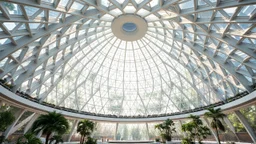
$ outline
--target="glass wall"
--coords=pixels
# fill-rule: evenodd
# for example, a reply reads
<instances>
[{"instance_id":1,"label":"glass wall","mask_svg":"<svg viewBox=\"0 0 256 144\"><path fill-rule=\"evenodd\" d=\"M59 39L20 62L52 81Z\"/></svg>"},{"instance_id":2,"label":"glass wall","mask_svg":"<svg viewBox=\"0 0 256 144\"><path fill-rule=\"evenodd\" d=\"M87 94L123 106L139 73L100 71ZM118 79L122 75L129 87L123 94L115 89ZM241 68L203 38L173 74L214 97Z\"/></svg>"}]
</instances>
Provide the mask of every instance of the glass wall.
<instances>
[{"instance_id":1,"label":"glass wall","mask_svg":"<svg viewBox=\"0 0 256 144\"><path fill-rule=\"evenodd\" d=\"M97 122L97 127L95 131L92 136L98 140L102 141L115 140L155 140L156 138L160 138L160 132L155 129L155 125L159 124L161 122L141 123L126 123L104 122ZM225 132L220 132L220 139L223 141L234 141L247 142L251 143L253 142L251 138L246 129L237 116L234 112L229 112L231 113L227 113L227 118L223 119L222 122L226 130ZM240 109L241 114L245 117L256 135L256 105L252 105L245 108ZM184 136L184 135L181 129L181 125L186 123L190 121L190 119L182 119L180 120L174 120L176 131L173 135L173 140L181 140ZM27 124L25 124L20 126L14 133L9 136L9 140L14 140L21 135L22 135ZM17 121L16 126L21 124L28 118L33 116L34 112L26 111L21 115ZM71 141L79 141L80 135L76 131L76 127L75 125L74 133L72 137L71 136ZM214 135L210 135L205 139L210 141L214 141L215 139ZM69 120L71 128L68 132L71 132L72 125L76 122L73 120ZM13 114L20 110L18 109L20 108L12 107ZM64 140L68 140L69 133L64 134ZM204 125L208 124L202 118ZM208 119L209 124L212 121Z\"/></svg>"},{"instance_id":2,"label":"glass wall","mask_svg":"<svg viewBox=\"0 0 256 144\"><path fill-rule=\"evenodd\" d=\"M155 124L156 125L160 123L148 123L149 137L150 140L155 140L155 139L160 137L160 135L159 130L158 132L155 128Z\"/></svg>"},{"instance_id":3,"label":"glass wall","mask_svg":"<svg viewBox=\"0 0 256 144\"><path fill-rule=\"evenodd\" d=\"M95 132L94 137L97 137L98 139L103 138L113 139L120 140L155 140L156 138L160 138L160 133L159 131L155 129L155 125L159 124L161 122L152 122L150 123L143 123L135 124L123 123L119 123L117 129L116 128L117 124L115 123L98 123L97 131ZM248 142L252 142L252 140L249 135L244 126L240 121L234 112L230 112L232 113L227 113L227 118L221 120L226 130L224 132L220 132L220 139L223 141L233 141ZM252 105L252 106L247 107L240 110L240 111L249 123L256 135L256 105ZM174 120L176 131L173 135L173 140L181 140L184 136L184 135L181 129L181 125L186 123L190 121L190 119L183 119L181 120ZM214 135L211 135L206 138L206 140L214 141L215 139ZM202 119L205 126L207 124L204 119ZM208 120L209 124L211 121L209 118Z\"/></svg>"},{"instance_id":4,"label":"glass wall","mask_svg":"<svg viewBox=\"0 0 256 144\"><path fill-rule=\"evenodd\" d=\"M117 134L117 140L147 140L148 138L148 134L147 127L145 123L140 123L142 124L120 124L118 125Z\"/></svg>"},{"instance_id":5,"label":"glass wall","mask_svg":"<svg viewBox=\"0 0 256 144\"><path fill-rule=\"evenodd\" d=\"M114 140L115 138L116 123L109 123L97 122L96 130L93 134L93 137L99 140L105 141L110 140Z\"/></svg>"},{"instance_id":6,"label":"glass wall","mask_svg":"<svg viewBox=\"0 0 256 144\"><path fill-rule=\"evenodd\" d=\"M246 118L254 131L255 135L256 133L256 105L252 105L252 106L245 108L241 109L241 112Z\"/></svg>"}]
</instances>

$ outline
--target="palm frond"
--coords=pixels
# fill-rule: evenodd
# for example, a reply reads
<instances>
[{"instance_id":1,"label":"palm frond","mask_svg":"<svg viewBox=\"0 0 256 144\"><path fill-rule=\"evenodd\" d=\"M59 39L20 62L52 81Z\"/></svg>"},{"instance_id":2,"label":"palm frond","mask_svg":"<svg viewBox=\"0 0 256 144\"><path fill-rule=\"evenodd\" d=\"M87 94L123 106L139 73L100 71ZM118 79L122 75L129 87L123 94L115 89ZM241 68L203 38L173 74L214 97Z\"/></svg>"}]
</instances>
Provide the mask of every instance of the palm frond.
<instances>
[{"instance_id":1,"label":"palm frond","mask_svg":"<svg viewBox=\"0 0 256 144\"><path fill-rule=\"evenodd\" d=\"M95 128L96 124L93 122L89 120L82 120L84 121L80 121L77 126L77 132L81 134L83 136L90 135L93 131Z\"/></svg>"},{"instance_id":2,"label":"palm frond","mask_svg":"<svg viewBox=\"0 0 256 144\"><path fill-rule=\"evenodd\" d=\"M59 134L62 134L66 132L69 128L69 124L67 120L64 116L59 113L53 112L51 112L45 115L40 115L37 120L36 120L32 126L31 130L35 133L40 133L38 132L43 131L43 134L55 132Z\"/></svg>"}]
</instances>

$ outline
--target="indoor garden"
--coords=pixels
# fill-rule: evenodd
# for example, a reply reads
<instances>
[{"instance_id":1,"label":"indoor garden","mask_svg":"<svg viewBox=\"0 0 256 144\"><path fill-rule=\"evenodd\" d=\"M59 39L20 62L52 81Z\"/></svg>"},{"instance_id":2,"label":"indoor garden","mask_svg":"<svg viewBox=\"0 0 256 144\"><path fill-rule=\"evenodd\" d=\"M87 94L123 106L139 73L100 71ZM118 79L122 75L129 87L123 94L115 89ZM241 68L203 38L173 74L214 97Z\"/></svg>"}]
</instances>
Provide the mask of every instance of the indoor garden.
<instances>
[{"instance_id":1,"label":"indoor garden","mask_svg":"<svg viewBox=\"0 0 256 144\"><path fill-rule=\"evenodd\" d=\"M184 144L203 143L207 144L234 143L256 143L256 15L256 0L0 0L0 133L0 143L13 144L53 144L64 143L68 144L137 143L180 143Z\"/></svg>"}]
</instances>

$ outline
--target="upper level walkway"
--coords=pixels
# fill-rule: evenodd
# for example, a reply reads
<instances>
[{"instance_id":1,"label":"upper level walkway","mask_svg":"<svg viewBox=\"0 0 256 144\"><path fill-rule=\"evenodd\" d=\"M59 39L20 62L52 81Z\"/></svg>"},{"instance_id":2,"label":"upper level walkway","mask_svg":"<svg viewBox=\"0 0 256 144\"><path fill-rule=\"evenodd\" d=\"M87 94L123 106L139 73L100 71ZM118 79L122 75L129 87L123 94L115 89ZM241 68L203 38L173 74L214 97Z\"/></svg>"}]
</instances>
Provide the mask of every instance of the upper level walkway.
<instances>
[{"instance_id":1,"label":"upper level walkway","mask_svg":"<svg viewBox=\"0 0 256 144\"><path fill-rule=\"evenodd\" d=\"M207 110L206 109L198 110L200 111L190 112L175 115L159 117L139 118L122 118L104 117L89 115L73 112L62 110L52 107L47 106L37 102L26 99L8 90L2 86L0 86L0 100L2 100L9 103L10 104L20 108L26 109L30 111L42 114L49 112L55 111L61 113L66 117L72 119L88 119L97 121L118 122L125 122L127 123L132 122L130 123L137 122L135 123L142 122L153 122L162 121L166 119L167 118L175 120L178 119L184 119L190 116L190 114L202 116ZM242 108L256 103L256 91L254 91L245 96L227 103L225 103L219 106L216 106L216 108L221 108L225 113L241 109Z\"/></svg>"}]
</instances>

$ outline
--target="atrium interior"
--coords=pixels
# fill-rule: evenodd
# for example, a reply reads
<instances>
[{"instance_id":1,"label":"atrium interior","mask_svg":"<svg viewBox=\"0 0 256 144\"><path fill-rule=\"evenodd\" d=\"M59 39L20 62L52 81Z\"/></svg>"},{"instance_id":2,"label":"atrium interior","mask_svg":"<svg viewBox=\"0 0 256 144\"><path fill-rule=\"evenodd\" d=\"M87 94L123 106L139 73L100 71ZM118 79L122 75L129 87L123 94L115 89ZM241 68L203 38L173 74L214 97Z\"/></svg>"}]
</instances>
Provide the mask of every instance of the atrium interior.
<instances>
[{"instance_id":1,"label":"atrium interior","mask_svg":"<svg viewBox=\"0 0 256 144\"><path fill-rule=\"evenodd\" d=\"M80 137L76 127L81 120L87 119L96 123L97 127L91 136L99 141L104 142L114 140L150 140L155 141L162 136L155 126L168 119L173 121L176 132L172 134L172 140L181 141L185 137L182 125L188 123L191 115L199 116L204 125L208 127L211 133L203 140L208 141L218 141L218 137L224 142L256 143L256 0L0 0L0 105L11 110L16 119L5 129L1 131L3 137L12 141L30 131L33 124L40 115L55 111L62 114L68 121L69 129L62 137L65 142L79 142ZM226 116L220 120L226 130L218 134L211 126L211 120L204 115L209 108L220 108ZM41 132L36 136L44 139L45 135Z\"/></svg>"}]
</instances>

